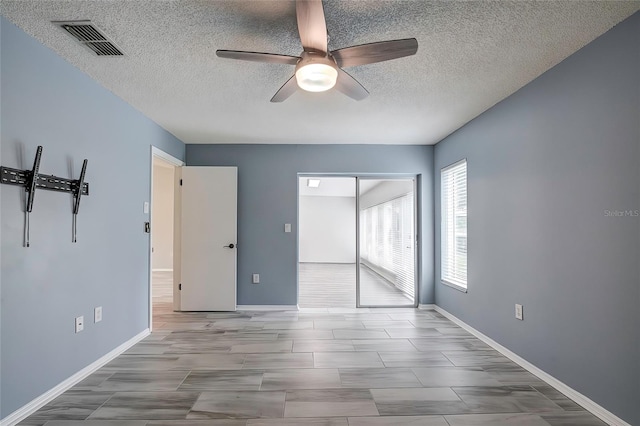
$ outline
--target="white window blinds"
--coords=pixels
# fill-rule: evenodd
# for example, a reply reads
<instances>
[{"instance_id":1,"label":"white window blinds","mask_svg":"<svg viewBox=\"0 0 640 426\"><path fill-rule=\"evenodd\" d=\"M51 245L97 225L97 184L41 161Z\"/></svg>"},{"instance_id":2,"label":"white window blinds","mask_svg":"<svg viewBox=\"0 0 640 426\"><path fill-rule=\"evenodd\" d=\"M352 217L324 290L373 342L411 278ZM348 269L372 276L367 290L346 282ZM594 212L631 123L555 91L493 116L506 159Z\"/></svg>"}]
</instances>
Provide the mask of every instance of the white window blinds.
<instances>
[{"instance_id":1,"label":"white window blinds","mask_svg":"<svg viewBox=\"0 0 640 426\"><path fill-rule=\"evenodd\" d=\"M466 289L467 284L467 160L463 160L441 170L441 279L445 282Z\"/></svg>"},{"instance_id":2,"label":"white window blinds","mask_svg":"<svg viewBox=\"0 0 640 426\"><path fill-rule=\"evenodd\" d=\"M414 297L414 205L413 192L400 197L368 208L360 212L361 240L361 250L360 255L365 264L371 267L378 273L382 275L400 290L412 298Z\"/></svg>"}]
</instances>

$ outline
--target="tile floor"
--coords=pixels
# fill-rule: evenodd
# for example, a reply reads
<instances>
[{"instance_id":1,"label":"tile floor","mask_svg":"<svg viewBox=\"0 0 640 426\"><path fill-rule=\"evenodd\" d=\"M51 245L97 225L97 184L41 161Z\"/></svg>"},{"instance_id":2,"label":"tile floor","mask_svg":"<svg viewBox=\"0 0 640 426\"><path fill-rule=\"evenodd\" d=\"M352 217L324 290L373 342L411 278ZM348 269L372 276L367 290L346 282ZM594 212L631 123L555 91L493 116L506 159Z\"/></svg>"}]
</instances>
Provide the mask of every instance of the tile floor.
<instances>
[{"instance_id":1,"label":"tile floor","mask_svg":"<svg viewBox=\"0 0 640 426\"><path fill-rule=\"evenodd\" d=\"M299 263L299 306L305 308L325 308L346 307L350 308L356 306L356 264L306 263ZM361 306L414 306L413 295L405 294L388 281L366 267L361 267L361 281L360 290Z\"/></svg>"},{"instance_id":2,"label":"tile floor","mask_svg":"<svg viewBox=\"0 0 640 426\"><path fill-rule=\"evenodd\" d=\"M410 425L433 426L587 426L605 425L601 421L555 390L434 311L410 309L381 309L325 308L296 311L213 313L173 313L167 303L157 305L154 311L155 331L148 337L21 423L32 426L265 426L270 425L357 426Z\"/></svg>"}]
</instances>

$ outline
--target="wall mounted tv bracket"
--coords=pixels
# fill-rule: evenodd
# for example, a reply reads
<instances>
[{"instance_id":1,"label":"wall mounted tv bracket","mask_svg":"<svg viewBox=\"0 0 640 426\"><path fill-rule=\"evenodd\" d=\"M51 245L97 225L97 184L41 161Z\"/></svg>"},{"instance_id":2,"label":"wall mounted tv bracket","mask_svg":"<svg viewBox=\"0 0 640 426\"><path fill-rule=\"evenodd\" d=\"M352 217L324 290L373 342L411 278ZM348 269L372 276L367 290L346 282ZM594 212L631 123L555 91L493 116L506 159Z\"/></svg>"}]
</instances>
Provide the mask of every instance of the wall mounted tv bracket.
<instances>
[{"instance_id":1,"label":"wall mounted tv bracket","mask_svg":"<svg viewBox=\"0 0 640 426\"><path fill-rule=\"evenodd\" d=\"M76 236L77 230L77 215L79 210L80 200L82 195L89 195L89 184L84 181L85 177L88 159L84 159L79 179L77 180L63 178L51 175L40 174L39 170L42 154L42 146L38 146L32 170L21 170L2 166L0 169L0 183L23 186L25 187L25 214L24 247L30 247L29 234L29 215L33 208L33 203L36 189L42 189L61 192L71 193L74 197L72 231L72 242L77 242Z\"/></svg>"}]
</instances>

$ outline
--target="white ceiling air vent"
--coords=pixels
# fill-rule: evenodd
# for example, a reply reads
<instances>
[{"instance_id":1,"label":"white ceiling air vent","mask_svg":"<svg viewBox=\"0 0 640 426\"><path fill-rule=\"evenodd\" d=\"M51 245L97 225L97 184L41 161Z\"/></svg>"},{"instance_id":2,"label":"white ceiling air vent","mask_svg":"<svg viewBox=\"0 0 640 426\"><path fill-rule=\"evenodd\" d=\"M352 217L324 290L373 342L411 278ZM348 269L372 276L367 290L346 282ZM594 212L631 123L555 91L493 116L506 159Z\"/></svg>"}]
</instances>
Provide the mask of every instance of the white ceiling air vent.
<instances>
[{"instance_id":1,"label":"white ceiling air vent","mask_svg":"<svg viewBox=\"0 0 640 426\"><path fill-rule=\"evenodd\" d=\"M81 20L79 21L52 21L54 24L59 26L75 38L79 42L90 49L99 56L122 56L125 54L111 41L93 24L88 20Z\"/></svg>"}]
</instances>

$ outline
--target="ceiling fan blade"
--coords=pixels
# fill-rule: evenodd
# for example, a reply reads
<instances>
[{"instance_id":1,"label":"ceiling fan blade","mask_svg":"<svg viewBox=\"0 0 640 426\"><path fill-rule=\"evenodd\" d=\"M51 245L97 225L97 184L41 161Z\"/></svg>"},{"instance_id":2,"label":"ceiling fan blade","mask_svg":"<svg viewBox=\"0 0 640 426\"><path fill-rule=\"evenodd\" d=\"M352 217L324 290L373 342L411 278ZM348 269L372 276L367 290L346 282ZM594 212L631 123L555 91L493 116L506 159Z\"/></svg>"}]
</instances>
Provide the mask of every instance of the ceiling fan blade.
<instances>
[{"instance_id":1,"label":"ceiling fan blade","mask_svg":"<svg viewBox=\"0 0 640 426\"><path fill-rule=\"evenodd\" d=\"M368 64L385 61L413 55L417 52L418 44L415 38L404 39L378 42L349 47L330 52L340 67L347 67Z\"/></svg>"},{"instance_id":2,"label":"ceiling fan blade","mask_svg":"<svg viewBox=\"0 0 640 426\"><path fill-rule=\"evenodd\" d=\"M297 91L298 87L295 75L293 75L275 94L270 101L275 103L282 102L291 96L295 92Z\"/></svg>"},{"instance_id":3,"label":"ceiling fan blade","mask_svg":"<svg viewBox=\"0 0 640 426\"><path fill-rule=\"evenodd\" d=\"M339 91L352 98L358 101L362 100L368 97L369 93L358 81L342 69L338 68L338 76L336 84L334 87Z\"/></svg>"},{"instance_id":4,"label":"ceiling fan blade","mask_svg":"<svg viewBox=\"0 0 640 426\"><path fill-rule=\"evenodd\" d=\"M216 53L217 57L232 59L249 61L270 63L283 64L296 65L300 58L295 56L282 55L276 54L256 52L226 50L217 50Z\"/></svg>"},{"instance_id":5,"label":"ceiling fan blade","mask_svg":"<svg viewBox=\"0 0 640 426\"><path fill-rule=\"evenodd\" d=\"M305 51L317 51L327 53L327 33L325 17L322 2L322 0L296 0L296 7L297 23L302 46Z\"/></svg>"}]
</instances>

